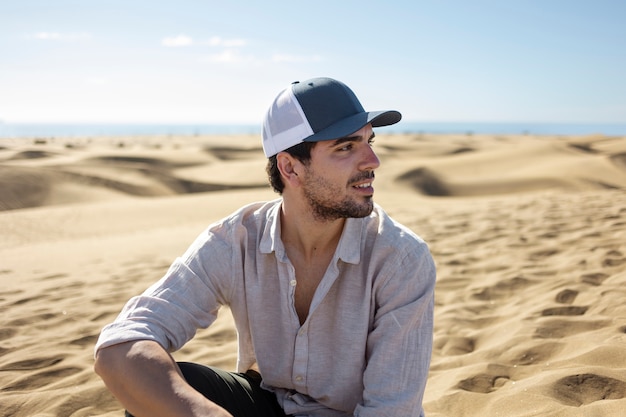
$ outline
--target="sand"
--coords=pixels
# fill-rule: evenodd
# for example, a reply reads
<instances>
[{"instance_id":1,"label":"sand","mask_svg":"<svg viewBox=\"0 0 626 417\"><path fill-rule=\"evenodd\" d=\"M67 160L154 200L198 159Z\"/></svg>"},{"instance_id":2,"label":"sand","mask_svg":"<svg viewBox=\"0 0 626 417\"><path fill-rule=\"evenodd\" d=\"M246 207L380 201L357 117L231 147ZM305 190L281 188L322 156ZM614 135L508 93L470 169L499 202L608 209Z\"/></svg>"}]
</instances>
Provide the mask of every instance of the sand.
<instances>
[{"instance_id":1,"label":"sand","mask_svg":"<svg viewBox=\"0 0 626 417\"><path fill-rule=\"evenodd\" d=\"M382 163L376 177L376 200L387 212L428 240L438 266L434 350L424 405L429 417L496 416L623 416L626 403L626 137L580 136L386 135L381 131L375 145ZM246 203L277 197L266 184L263 156L257 136L150 137L0 139L0 416L121 416L122 409L93 372L93 346L102 326L113 320L127 299L154 283L207 225ZM203 331L174 357L234 369L236 356L236 335L227 309L212 328Z\"/></svg>"}]
</instances>

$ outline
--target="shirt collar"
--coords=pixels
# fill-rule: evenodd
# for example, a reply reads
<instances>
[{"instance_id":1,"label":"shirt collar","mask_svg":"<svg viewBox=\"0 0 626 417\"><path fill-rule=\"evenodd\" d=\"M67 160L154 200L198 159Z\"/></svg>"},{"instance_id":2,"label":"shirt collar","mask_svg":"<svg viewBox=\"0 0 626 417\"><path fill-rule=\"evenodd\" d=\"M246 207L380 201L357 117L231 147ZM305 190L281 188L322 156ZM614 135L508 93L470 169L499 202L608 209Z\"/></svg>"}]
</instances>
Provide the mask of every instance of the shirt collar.
<instances>
[{"instance_id":1,"label":"shirt collar","mask_svg":"<svg viewBox=\"0 0 626 417\"><path fill-rule=\"evenodd\" d=\"M358 264L360 261L361 251L362 235L364 227L364 222L366 221L367 217L365 218L348 218L345 223L343 232L339 242L337 250L338 258L347 263L354 264Z\"/></svg>"},{"instance_id":2,"label":"shirt collar","mask_svg":"<svg viewBox=\"0 0 626 417\"><path fill-rule=\"evenodd\" d=\"M360 263L362 235L366 218L348 218L344 226L335 257L347 263L356 264ZM266 254L275 252L278 259L283 262L287 260L285 249L281 237L280 215L282 204L282 199L279 199L271 210L267 212L265 224L259 247L260 252Z\"/></svg>"},{"instance_id":3,"label":"shirt collar","mask_svg":"<svg viewBox=\"0 0 626 417\"><path fill-rule=\"evenodd\" d=\"M282 204L282 198L274 201L274 206L267 212L264 227L260 241L259 249L261 253L268 254L272 252L277 252L281 260L284 255L284 247L280 238L281 233L280 222L280 215Z\"/></svg>"}]
</instances>

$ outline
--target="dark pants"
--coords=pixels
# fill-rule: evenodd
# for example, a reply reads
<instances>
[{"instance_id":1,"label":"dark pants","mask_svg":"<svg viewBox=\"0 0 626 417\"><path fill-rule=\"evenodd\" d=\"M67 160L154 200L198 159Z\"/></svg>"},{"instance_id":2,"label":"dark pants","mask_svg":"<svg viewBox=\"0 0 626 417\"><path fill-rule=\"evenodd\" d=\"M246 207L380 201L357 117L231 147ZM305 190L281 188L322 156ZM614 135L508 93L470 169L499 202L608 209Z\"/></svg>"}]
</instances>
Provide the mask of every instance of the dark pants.
<instances>
[{"instance_id":1,"label":"dark pants","mask_svg":"<svg viewBox=\"0 0 626 417\"><path fill-rule=\"evenodd\" d=\"M248 371L244 374L228 372L215 368L211 368L193 363L181 362L178 364L187 382L196 390L215 403L227 410L235 417L286 417L282 409L279 405L274 394L261 388L261 377L256 371ZM130 413L126 412L125 417L133 417Z\"/></svg>"}]
</instances>

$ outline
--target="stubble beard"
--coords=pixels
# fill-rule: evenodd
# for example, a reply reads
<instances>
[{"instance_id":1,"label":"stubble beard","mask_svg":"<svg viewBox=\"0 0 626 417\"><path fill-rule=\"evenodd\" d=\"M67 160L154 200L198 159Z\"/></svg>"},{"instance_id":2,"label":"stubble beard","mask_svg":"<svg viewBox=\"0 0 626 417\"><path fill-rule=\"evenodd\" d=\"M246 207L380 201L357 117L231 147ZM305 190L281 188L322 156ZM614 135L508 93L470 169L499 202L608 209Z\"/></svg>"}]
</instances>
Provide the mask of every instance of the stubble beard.
<instances>
[{"instance_id":1,"label":"stubble beard","mask_svg":"<svg viewBox=\"0 0 626 417\"><path fill-rule=\"evenodd\" d=\"M342 200L337 200L332 197L342 194L343 190L320 176L314 174L309 171L304 188L304 194L312 210L314 218L319 221L331 221L344 218L361 218L370 215L373 210L374 204L372 196L366 197L363 202L359 202L354 199L347 196ZM358 181L364 177L360 178L353 178L350 183ZM368 173L366 178L373 178L373 173Z\"/></svg>"}]
</instances>

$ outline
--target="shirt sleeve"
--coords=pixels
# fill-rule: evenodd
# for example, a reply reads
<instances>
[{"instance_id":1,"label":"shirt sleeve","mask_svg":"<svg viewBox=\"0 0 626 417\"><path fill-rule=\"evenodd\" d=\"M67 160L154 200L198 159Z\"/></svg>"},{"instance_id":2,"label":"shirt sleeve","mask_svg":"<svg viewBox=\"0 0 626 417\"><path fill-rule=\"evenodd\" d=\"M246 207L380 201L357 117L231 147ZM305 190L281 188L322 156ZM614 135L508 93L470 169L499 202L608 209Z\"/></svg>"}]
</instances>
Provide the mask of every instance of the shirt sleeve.
<instances>
[{"instance_id":1,"label":"shirt sleeve","mask_svg":"<svg viewBox=\"0 0 626 417\"><path fill-rule=\"evenodd\" d=\"M384 416L424 416L422 402L428 374L432 350L433 332L434 289L436 276L435 265L426 244L421 241L417 251L412 251L387 264L392 266L385 281L376 292L376 310L373 328L368 337L367 348L367 361L364 377L363 402L356 407L354 415L359 417Z\"/></svg>"},{"instance_id":2,"label":"shirt sleeve","mask_svg":"<svg viewBox=\"0 0 626 417\"><path fill-rule=\"evenodd\" d=\"M164 276L142 294L130 299L114 322L104 327L95 348L96 353L101 348L133 340L154 340L169 351L178 350L195 335L197 329L207 327L215 321L220 306L227 303L232 276L232 249L220 235L220 225L211 228L198 237L182 257L176 259Z\"/></svg>"}]
</instances>

